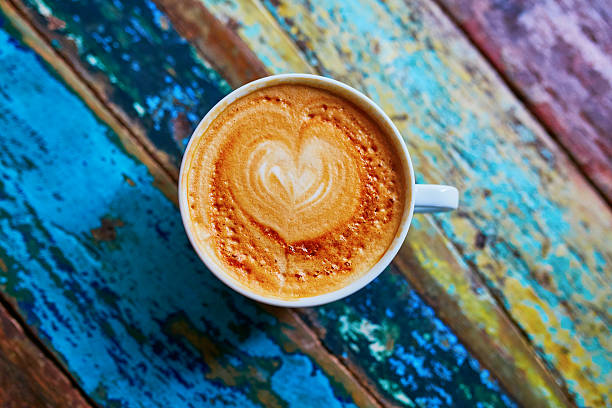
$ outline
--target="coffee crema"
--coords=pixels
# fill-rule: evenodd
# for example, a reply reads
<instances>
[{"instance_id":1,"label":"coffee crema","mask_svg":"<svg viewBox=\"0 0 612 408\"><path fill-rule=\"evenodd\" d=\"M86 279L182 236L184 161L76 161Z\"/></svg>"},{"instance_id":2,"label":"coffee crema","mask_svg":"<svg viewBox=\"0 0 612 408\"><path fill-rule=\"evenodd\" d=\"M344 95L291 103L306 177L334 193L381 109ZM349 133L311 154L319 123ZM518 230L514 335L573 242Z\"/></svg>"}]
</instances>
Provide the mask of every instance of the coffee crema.
<instances>
[{"instance_id":1,"label":"coffee crema","mask_svg":"<svg viewBox=\"0 0 612 408\"><path fill-rule=\"evenodd\" d=\"M221 268L239 284L260 295L288 300L319 295L339 289L361 276L377 263L394 239L402 217L405 202L406 184L399 155L388 136L367 114L345 99L324 90L301 85L277 85L258 90L231 103L211 123L194 146L187 177L187 196L190 220L197 245L216 261Z\"/></svg>"}]
</instances>

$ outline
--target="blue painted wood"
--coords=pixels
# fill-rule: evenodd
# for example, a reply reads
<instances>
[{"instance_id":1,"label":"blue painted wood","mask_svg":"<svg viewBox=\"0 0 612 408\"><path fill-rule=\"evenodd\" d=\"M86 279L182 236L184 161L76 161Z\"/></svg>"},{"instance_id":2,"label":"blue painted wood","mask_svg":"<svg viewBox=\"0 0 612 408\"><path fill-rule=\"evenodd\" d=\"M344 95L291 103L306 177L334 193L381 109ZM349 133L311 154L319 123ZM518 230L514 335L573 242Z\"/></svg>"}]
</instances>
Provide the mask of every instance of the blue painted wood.
<instances>
[{"instance_id":1,"label":"blue painted wood","mask_svg":"<svg viewBox=\"0 0 612 408\"><path fill-rule=\"evenodd\" d=\"M52 348L87 393L102 406L136 407L141 406L180 407L203 406L307 406L352 407L351 399L337 382L329 380L310 358L298 352L287 352L274 336L281 330L279 322L248 300L226 288L203 267L186 239L176 207L152 185L152 178L146 168L124 152L113 132L96 118L76 96L48 72L36 55L7 33L6 29L0 31L0 257L7 268L0 269L0 286L3 292L16 300L29 325L35 326L42 340Z\"/></svg>"},{"instance_id":2,"label":"blue painted wood","mask_svg":"<svg viewBox=\"0 0 612 408\"><path fill-rule=\"evenodd\" d=\"M206 63L196 59L194 49L173 30L167 18L151 1L141 0L127 2L98 0L85 2L75 1L60 1L26 0L25 3L38 12L38 16L46 27L54 27L57 33L69 33L69 37L60 37L52 43L55 48L81 59L83 69L96 79L109 101L118 106L123 113L143 127L152 144L169 158L176 165L193 125L220 99L231 89L224 79ZM45 20L45 16L54 18L52 25Z\"/></svg>"},{"instance_id":3,"label":"blue painted wood","mask_svg":"<svg viewBox=\"0 0 612 408\"><path fill-rule=\"evenodd\" d=\"M500 389L498 384L458 340L448 327L436 316L434 310L423 302L422 298L412 289L396 266L391 266L372 283L356 294L340 302L336 302L317 309L316 323L325 327L325 344L336 354L353 361L368 362L361 366L381 389L397 403L407 406L432 407L514 407L518 406Z\"/></svg>"}]
</instances>

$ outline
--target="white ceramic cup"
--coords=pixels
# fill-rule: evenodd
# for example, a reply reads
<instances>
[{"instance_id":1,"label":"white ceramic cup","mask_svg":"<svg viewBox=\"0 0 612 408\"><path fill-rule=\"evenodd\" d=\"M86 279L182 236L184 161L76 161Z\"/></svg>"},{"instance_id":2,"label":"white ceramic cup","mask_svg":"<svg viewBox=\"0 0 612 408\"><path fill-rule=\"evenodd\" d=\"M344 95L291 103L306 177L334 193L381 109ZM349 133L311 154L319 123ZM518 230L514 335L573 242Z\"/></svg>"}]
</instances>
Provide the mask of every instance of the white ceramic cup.
<instances>
[{"instance_id":1,"label":"white ceramic cup","mask_svg":"<svg viewBox=\"0 0 612 408\"><path fill-rule=\"evenodd\" d=\"M324 77L306 74L284 74L266 77L247 84L230 93L212 108L201 121L193 133L183 157L180 171L178 192L180 209L184 226L188 236L198 255L210 270L224 283L241 294L257 301L275 306L290 307L305 307L321 305L349 296L365 286L378 276L391 262L399 250L407 234L414 213L435 212L454 210L458 205L458 190L454 187L442 185L416 184L411 159L404 141L394 124L381 108L365 95L351 87L338 81ZM226 273L221 261L212 257L199 247L194 235L193 227L190 218L190 210L187 199L187 176L193 156L193 150L209 125L226 107L236 100L260 89L281 84L305 85L326 90L350 101L370 115L389 136L401 157L408 190L401 222L394 239L381 258L367 273L338 290L320 295L292 300L286 300L259 295Z\"/></svg>"}]
</instances>

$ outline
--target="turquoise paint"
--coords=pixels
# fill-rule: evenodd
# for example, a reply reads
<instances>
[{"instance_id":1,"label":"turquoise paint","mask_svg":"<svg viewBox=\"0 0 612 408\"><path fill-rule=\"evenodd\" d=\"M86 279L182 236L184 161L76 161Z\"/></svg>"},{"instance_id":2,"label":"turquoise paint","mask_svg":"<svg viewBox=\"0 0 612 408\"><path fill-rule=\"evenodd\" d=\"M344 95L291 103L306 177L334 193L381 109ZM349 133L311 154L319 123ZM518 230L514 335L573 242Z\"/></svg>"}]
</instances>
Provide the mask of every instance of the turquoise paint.
<instances>
[{"instance_id":1,"label":"turquoise paint","mask_svg":"<svg viewBox=\"0 0 612 408\"><path fill-rule=\"evenodd\" d=\"M51 75L32 52L24 48L4 31L0 31L0 163L0 255L9 268L7 273L2 272L4 293L16 299L29 324L34 325L43 341L50 346L82 386L100 405L186 407L195 405L248 407L259 405L254 392L262 385L290 406L299 406L281 380L285 372L291 372L297 392L311 392L325 406L353 406L348 396L334 386L308 357L297 353L287 354L269 335L280 330L279 323L251 302L227 289L202 266L186 239L177 209L152 185L153 179L145 167L117 147L117 137L92 114L82 102ZM198 334L208 337L222 352L222 362L246 373L259 372L262 378L248 377L235 387L207 378L211 370L197 351L165 330L178 313L189 321ZM116 239L108 242L96 242L89 230L99 227L102 218L121 220ZM125 175L137 185L128 185Z\"/></svg>"},{"instance_id":2,"label":"turquoise paint","mask_svg":"<svg viewBox=\"0 0 612 408\"><path fill-rule=\"evenodd\" d=\"M244 35L250 38L260 38L262 33L263 29L259 24L243 25ZM280 73L285 72L289 72L286 67L273 64L272 61L271 56L267 55L263 55L259 57L261 61L266 67L273 67L274 71L271 72L274 72ZM275 55L275 60L283 60L279 55Z\"/></svg>"},{"instance_id":3,"label":"turquoise paint","mask_svg":"<svg viewBox=\"0 0 612 408\"><path fill-rule=\"evenodd\" d=\"M393 267L382 274L372 283L354 295L342 301L318 308L318 322L326 328L324 343L334 354L346 356L353 361L368 361L361 366L369 376L376 381L384 393L400 405L430 407L440 403L444 406L474 406L479 402L494 406L516 406L502 391L486 370L481 367L443 322L436 317L433 309L426 305ZM452 403L445 403L449 397Z\"/></svg>"},{"instance_id":4,"label":"turquoise paint","mask_svg":"<svg viewBox=\"0 0 612 408\"><path fill-rule=\"evenodd\" d=\"M272 377L272 387L278 394L286 400L292 401L292 406L300 408L320 407L339 408L347 406L355 406L347 401L337 399L330 390L329 381L320 371L315 370L311 361L305 357L301 356L292 356L289 362L283 365ZM295 375L296 372L305 373L311 373L312 378L310 382L328 385L327 387L305 387L302 382L303 378Z\"/></svg>"},{"instance_id":5,"label":"turquoise paint","mask_svg":"<svg viewBox=\"0 0 612 408\"><path fill-rule=\"evenodd\" d=\"M604 257L601 252L595 251L592 253L596 263L596 267L598 271L599 272L603 274L604 270L604 268L608 265L605 258Z\"/></svg>"},{"instance_id":6,"label":"turquoise paint","mask_svg":"<svg viewBox=\"0 0 612 408\"><path fill-rule=\"evenodd\" d=\"M171 159L177 159L185 147L181 139L189 134L174 137L172 121L184 113L192 130L208 110L231 90L228 84L206 63L198 59L193 48L174 31L168 20L150 0L132 0L125 2L96 0L85 3L59 0L48 0L43 4L37 0L24 0L44 14L51 15L66 22L66 28L60 31L76 43L82 65L93 74L107 77L114 86L109 99L120 106L123 111L138 121L144 128L148 137L158 149L168 154Z\"/></svg>"},{"instance_id":7,"label":"turquoise paint","mask_svg":"<svg viewBox=\"0 0 612 408\"><path fill-rule=\"evenodd\" d=\"M249 356L267 358L276 357L282 354L280 349L278 345L270 340L266 335L266 334L260 331L254 331L244 342L245 346L248 350Z\"/></svg>"}]
</instances>

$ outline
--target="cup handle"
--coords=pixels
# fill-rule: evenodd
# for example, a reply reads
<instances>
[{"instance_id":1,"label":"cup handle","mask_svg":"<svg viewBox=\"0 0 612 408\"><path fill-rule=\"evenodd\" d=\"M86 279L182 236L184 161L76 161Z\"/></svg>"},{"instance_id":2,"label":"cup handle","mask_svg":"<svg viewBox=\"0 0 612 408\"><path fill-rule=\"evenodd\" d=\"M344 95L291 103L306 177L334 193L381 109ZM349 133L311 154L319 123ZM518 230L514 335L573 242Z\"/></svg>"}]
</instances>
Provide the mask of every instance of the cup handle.
<instances>
[{"instance_id":1,"label":"cup handle","mask_svg":"<svg viewBox=\"0 0 612 408\"><path fill-rule=\"evenodd\" d=\"M414 213L429 213L449 211L457 209L459 195L458 191L455 187L444 185L420 184L416 184L414 189L415 201Z\"/></svg>"}]
</instances>

